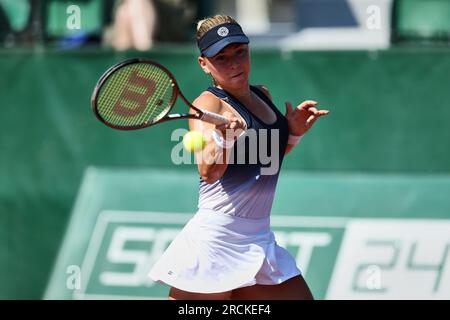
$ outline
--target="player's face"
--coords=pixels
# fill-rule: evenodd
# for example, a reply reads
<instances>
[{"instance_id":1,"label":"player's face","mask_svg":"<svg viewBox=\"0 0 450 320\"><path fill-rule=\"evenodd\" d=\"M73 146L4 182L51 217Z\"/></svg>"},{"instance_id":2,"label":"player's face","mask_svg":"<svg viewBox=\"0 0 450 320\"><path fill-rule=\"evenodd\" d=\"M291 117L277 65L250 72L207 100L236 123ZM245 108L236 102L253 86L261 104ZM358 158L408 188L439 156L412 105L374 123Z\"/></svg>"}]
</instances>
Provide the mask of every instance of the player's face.
<instances>
[{"instance_id":1,"label":"player's face","mask_svg":"<svg viewBox=\"0 0 450 320\"><path fill-rule=\"evenodd\" d=\"M202 67L206 72L210 72L218 84L222 86L222 87L237 88L244 86L248 86L248 80L250 68L249 48L247 44L231 44L223 49L216 55L210 58L199 57L199 61Z\"/></svg>"}]
</instances>

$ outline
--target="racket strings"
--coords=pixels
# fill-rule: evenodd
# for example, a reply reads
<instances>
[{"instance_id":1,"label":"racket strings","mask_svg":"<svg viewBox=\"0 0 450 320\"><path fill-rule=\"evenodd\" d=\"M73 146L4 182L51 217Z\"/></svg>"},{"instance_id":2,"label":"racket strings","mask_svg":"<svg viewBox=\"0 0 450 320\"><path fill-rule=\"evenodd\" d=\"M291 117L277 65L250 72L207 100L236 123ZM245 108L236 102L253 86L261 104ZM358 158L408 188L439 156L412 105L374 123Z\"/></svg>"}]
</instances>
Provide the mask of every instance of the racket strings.
<instances>
[{"instance_id":1,"label":"racket strings","mask_svg":"<svg viewBox=\"0 0 450 320\"><path fill-rule=\"evenodd\" d=\"M160 89L161 85L163 85L162 81L161 81L165 73L159 72L160 70L154 66L150 66L145 74L145 78L151 79L155 86L153 89L153 93L150 95L150 99L147 99L146 103L148 107L144 112L142 112L138 120L139 123L144 123L148 121L153 121L153 116L154 110L158 107L156 104L157 99ZM160 113L165 110L163 108Z\"/></svg>"},{"instance_id":2,"label":"racket strings","mask_svg":"<svg viewBox=\"0 0 450 320\"><path fill-rule=\"evenodd\" d=\"M142 90L142 88L134 88L135 91L130 91L129 79L133 70L132 68L122 68L109 78L106 88L103 93L105 100L103 104L100 104L101 108L99 108L103 113L104 118L111 123L117 125L126 125L126 119L128 119L132 116L131 111L135 109L136 100L138 99L139 89ZM133 99L130 99L130 92L135 92ZM118 90L123 87L125 88L122 90Z\"/></svg>"},{"instance_id":3,"label":"racket strings","mask_svg":"<svg viewBox=\"0 0 450 320\"><path fill-rule=\"evenodd\" d=\"M173 87L173 83L172 79L168 76L166 72L156 67L154 67L157 76L151 75L155 77L155 82L159 84L156 89L155 94L151 96L149 103L149 107L148 114L145 115L142 120L147 122L153 120L151 121L156 121L167 113L168 109L171 107L170 103L172 99L174 92ZM167 90L172 89L169 91Z\"/></svg>"},{"instance_id":4,"label":"racket strings","mask_svg":"<svg viewBox=\"0 0 450 320\"><path fill-rule=\"evenodd\" d=\"M115 124L119 124L119 115L113 112L113 108L116 104L119 98L120 91L116 89L120 86L121 83L125 83L129 75L124 69L119 69L114 75L114 76L109 78L101 92L99 98L98 106L98 110L101 116L106 120L111 123Z\"/></svg>"},{"instance_id":5,"label":"racket strings","mask_svg":"<svg viewBox=\"0 0 450 320\"><path fill-rule=\"evenodd\" d=\"M174 84L171 78L165 71L154 65L141 63L137 63L123 67L112 74L107 80L100 91L98 100L97 109L101 117L106 121L117 126L138 126L150 122L158 121L161 118L170 110L174 95Z\"/></svg>"},{"instance_id":6,"label":"racket strings","mask_svg":"<svg viewBox=\"0 0 450 320\"><path fill-rule=\"evenodd\" d=\"M156 121L158 121L165 113L165 108L158 108L158 107L161 103L161 101L164 101L166 96L167 91L173 87L173 83L171 79L167 80L169 81L166 80L165 85L161 86L160 95L155 97L154 101L151 101L154 103L154 107L151 111L150 117ZM158 109L163 109L159 111L158 110Z\"/></svg>"},{"instance_id":7,"label":"racket strings","mask_svg":"<svg viewBox=\"0 0 450 320\"><path fill-rule=\"evenodd\" d=\"M150 68L146 68L141 70L141 75L146 79L150 79L155 86L149 100L146 103L148 107L140 116L137 120L139 124L148 122L149 121L153 121L154 115L155 110L159 109L157 102L162 98L160 94L161 87L164 87L163 78L168 76L165 73L155 66L151 65L146 65L147 67L150 66ZM134 120L130 117L125 125L131 125ZM157 113L158 115L166 110L163 102L162 104L163 108Z\"/></svg>"},{"instance_id":8,"label":"racket strings","mask_svg":"<svg viewBox=\"0 0 450 320\"><path fill-rule=\"evenodd\" d=\"M156 69L156 77L153 72L152 76L155 77L155 82L160 84L156 89L155 94L150 97L149 104L149 110L147 117L143 117L142 121L150 121L152 120L157 121L160 115L164 115L166 110L169 106L171 96L172 96L172 91L170 96L166 97L167 90L172 87L172 79L163 71L158 68L154 68ZM167 99L168 97L169 101L166 101Z\"/></svg>"},{"instance_id":9,"label":"racket strings","mask_svg":"<svg viewBox=\"0 0 450 320\"><path fill-rule=\"evenodd\" d=\"M131 90L131 86L130 79L132 76L134 70L130 68L130 70L123 70L129 72L123 72L117 80L117 87L123 83L128 84L117 100L113 102L112 108L109 108L109 113L114 123L122 125L131 125L133 117L131 110L136 110L136 102L139 101L142 105L142 102L138 95L140 93L138 89L142 90L142 87L137 87L133 84L134 90ZM120 107L121 112L118 111ZM134 106L135 108L131 108ZM136 82L136 80L133 81Z\"/></svg>"}]
</instances>

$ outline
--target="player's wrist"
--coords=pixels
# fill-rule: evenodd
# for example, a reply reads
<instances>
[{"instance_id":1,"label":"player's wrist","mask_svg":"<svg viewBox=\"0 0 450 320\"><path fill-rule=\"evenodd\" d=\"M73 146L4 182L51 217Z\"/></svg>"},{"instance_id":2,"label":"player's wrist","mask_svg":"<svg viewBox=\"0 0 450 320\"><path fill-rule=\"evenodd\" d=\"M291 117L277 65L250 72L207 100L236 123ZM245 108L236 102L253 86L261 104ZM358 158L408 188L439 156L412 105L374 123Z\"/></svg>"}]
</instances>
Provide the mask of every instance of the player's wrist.
<instances>
[{"instance_id":1,"label":"player's wrist","mask_svg":"<svg viewBox=\"0 0 450 320\"><path fill-rule=\"evenodd\" d=\"M234 146L235 140L228 140L223 137L224 135L221 131L215 130L213 130L212 134L212 138L216 145L223 149L230 149Z\"/></svg>"},{"instance_id":2,"label":"player's wrist","mask_svg":"<svg viewBox=\"0 0 450 320\"><path fill-rule=\"evenodd\" d=\"M296 146L295 145L299 144L299 143L303 136L303 134L298 136L296 135L289 134L288 139L288 140L287 144Z\"/></svg>"}]
</instances>

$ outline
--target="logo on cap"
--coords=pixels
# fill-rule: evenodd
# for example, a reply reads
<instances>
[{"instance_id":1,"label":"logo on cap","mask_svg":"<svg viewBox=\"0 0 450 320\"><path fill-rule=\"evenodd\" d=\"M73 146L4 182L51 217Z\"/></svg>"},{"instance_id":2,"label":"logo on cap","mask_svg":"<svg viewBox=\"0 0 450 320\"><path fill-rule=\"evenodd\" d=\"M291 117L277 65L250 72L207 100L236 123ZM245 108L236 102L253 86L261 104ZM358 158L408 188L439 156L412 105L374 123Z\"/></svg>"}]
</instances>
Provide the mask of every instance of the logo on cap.
<instances>
[{"instance_id":1,"label":"logo on cap","mask_svg":"<svg viewBox=\"0 0 450 320\"><path fill-rule=\"evenodd\" d=\"M226 27L222 27L220 28L219 28L217 32L219 36L224 37L228 35L229 33L229 29Z\"/></svg>"}]
</instances>

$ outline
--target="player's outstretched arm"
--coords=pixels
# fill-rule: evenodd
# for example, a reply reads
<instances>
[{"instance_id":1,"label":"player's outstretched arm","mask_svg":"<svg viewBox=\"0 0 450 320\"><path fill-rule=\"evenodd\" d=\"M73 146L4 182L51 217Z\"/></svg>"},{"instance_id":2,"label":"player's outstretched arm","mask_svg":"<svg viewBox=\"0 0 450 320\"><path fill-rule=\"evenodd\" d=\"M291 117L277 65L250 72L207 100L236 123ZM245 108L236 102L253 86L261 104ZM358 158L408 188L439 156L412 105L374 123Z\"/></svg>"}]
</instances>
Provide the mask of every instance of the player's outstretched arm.
<instances>
[{"instance_id":1,"label":"player's outstretched arm","mask_svg":"<svg viewBox=\"0 0 450 320\"><path fill-rule=\"evenodd\" d=\"M222 115L228 118L229 123L225 125L219 126L201 121L191 119L189 122L189 129L192 131L198 131L203 133L206 141L205 147L195 153L196 158L198 165L198 171L203 180L208 183L213 183L222 177L228 165L228 160L231 152L230 146L232 146L234 140L234 136L238 136L234 132L242 129L244 125L241 120L237 118L229 112L224 111L221 100L209 92L205 92L193 101L193 105L199 108Z\"/></svg>"}]
</instances>

